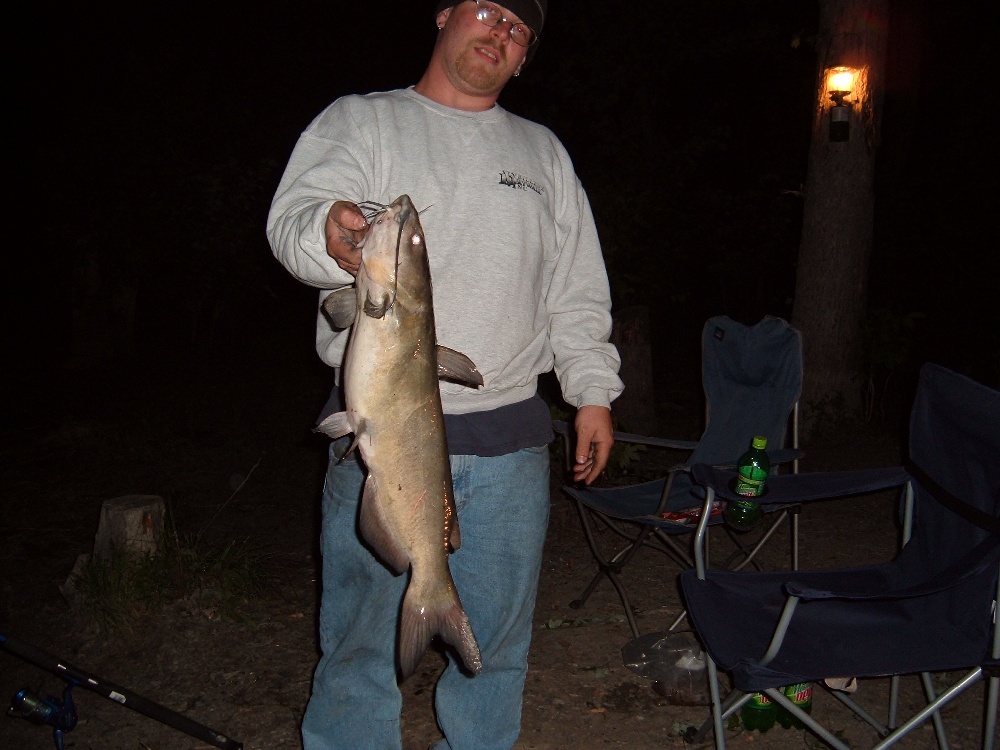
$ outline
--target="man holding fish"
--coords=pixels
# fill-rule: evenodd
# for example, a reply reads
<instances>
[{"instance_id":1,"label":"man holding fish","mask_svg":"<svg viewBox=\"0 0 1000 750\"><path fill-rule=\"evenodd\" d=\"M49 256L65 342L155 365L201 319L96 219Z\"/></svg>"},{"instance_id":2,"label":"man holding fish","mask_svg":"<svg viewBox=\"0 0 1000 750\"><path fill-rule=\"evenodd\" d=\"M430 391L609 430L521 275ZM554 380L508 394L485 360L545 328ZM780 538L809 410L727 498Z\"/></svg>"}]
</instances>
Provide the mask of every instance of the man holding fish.
<instances>
[{"instance_id":1,"label":"man holding fish","mask_svg":"<svg viewBox=\"0 0 1000 750\"><path fill-rule=\"evenodd\" d=\"M613 440L609 403L622 391L617 351L608 343L611 327L609 286L589 203L564 147L548 129L503 110L495 103L502 89L532 56L545 20L547 0L441 0L434 16L439 32L426 72L413 88L340 98L318 116L298 140L275 196L267 224L274 254L296 278L321 290L316 345L321 358L337 370L337 385L318 427L335 438L323 496L320 658L302 728L305 750L401 748L399 679L414 671L429 638L438 633L454 650L434 692L441 750L511 748L518 738L531 628L549 509L550 410L537 393L537 376L554 368L566 401L577 409L574 480L591 483L605 467Z\"/></svg>"}]
</instances>

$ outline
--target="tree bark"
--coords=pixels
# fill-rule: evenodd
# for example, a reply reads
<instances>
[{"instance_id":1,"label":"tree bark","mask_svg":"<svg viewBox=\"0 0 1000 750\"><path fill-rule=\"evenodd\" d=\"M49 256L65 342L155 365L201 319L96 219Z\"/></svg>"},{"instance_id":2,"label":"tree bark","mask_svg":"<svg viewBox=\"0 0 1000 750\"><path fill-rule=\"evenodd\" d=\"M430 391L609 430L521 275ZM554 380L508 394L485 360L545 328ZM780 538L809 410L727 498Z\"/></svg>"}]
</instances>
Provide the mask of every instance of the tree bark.
<instances>
[{"instance_id":1,"label":"tree bark","mask_svg":"<svg viewBox=\"0 0 1000 750\"><path fill-rule=\"evenodd\" d=\"M879 137L887 40L888 0L821 0L817 63L817 89L805 193L803 227L797 270L792 322L803 334L805 373L803 400L807 414L822 418L860 415L862 406L862 351L861 328L867 303L868 269L873 239L874 173L875 154ZM851 96L849 140L831 143L829 121L830 98L826 90L826 69L836 66L850 66L860 71Z\"/></svg>"},{"instance_id":2,"label":"tree bark","mask_svg":"<svg viewBox=\"0 0 1000 750\"><path fill-rule=\"evenodd\" d=\"M162 497L151 495L128 495L106 500L102 505L98 530L95 536L94 555L97 559L109 560L116 554L141 556L147 554L155 554L159 549L164 527L165 505Z\"/></svg>"},{"instance_id":3,"label":"tree bark","mask_svg":"<svg viewBox=\"0 0 1000 750\"><path fill-rule=\"evenodd\" d=\"M630 432L647 435L658 434L658 423L656 413L655 391L653 383L649 309L645 306L634 306L615 313L611 338L617 349L621 359L620 376L625 386L624 392L613 402L612 410L617 428Z\"/></svg>"}]
</instances>

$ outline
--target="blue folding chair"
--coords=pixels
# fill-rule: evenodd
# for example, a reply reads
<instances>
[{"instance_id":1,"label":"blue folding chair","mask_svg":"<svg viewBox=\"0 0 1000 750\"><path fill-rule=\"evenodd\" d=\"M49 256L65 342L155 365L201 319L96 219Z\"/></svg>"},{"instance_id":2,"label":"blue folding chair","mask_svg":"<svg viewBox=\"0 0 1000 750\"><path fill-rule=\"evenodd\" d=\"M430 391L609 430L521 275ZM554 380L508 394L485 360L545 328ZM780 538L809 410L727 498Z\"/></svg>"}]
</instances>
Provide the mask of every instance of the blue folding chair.
<instances>
[{"instance_id":1,"label":"blue folding chair","mask_svg":"<svg viewBox=\"0 0 1000 750\"><path fill-rule=\"evenodd\" d=\"M650 437L616 431L615 441L683 451L686 458L656 480L621 487L565 486L562 491L577 505L586 541L599 568L587 587L570 606L580 609L604 577L609 580L617 591L634 638L640 634L621 572L644 546L662 552L684 569L694 565L689 549L705 493L692 483L689 471L694 462L733 467L756 434L767 436L772 466L789 465L797 472L799 399L802 376L801 335L784 320L769 316L750 327L722 315L707 320L702 333L702 368L707 424L699 441ZM792 524L792 568L798 564L796 508L782 508L770 523L751 536L731 535L736 548L727 565L737 569L753 562L784 520ZM612 554L605 554L596 534L607 529L625 545ZM571 460L571 436L567 424L558 421L555 426L565 439L567 461ZM714 526L722 521L718 506L710 520ZM683 619L683 611L672 624L671 630Z\"/></svg>"},{"instance_id":2,"label":"blue folding chair","mask_svg":"<svg viewBox=\"0 0 1000 750\"><path fill-rule=\"evenodd\" d=\"M995 621L1000 589L1000 392L937 365L923 365L911 417L908 466L844 472L820 472L770 478L767 503L805 503L901 487L902 548L889 563L833 570L745 573L707 569L704 554L704 525L696 530L695 569L681 572L681 586L691 621L707 653L713 718L687 739L699 742L711 729L718 749L725 748L724 719L741 708L754 692L764 692L834 748L849 750L843 742L786 698L779 687L809 681L825 689L825 677L891 678L888 722L884 725L841 691L827 691L874 728L881 739L875 747L889 747L932 716L940 748L948 748L941 710L950 701L988 675L982 748L995 746L1000 664L1000 630ZM909 720L897 723L899 677L919 674L928 703ZM731 498L732 472L700 464L692 469L695 480L707 489L705 506L719 498ZM944 692L936 691L930 673L962 670L962 676ZM728 671L735 690L722 701L717 670Z\"/></svg>"}]
</instances>

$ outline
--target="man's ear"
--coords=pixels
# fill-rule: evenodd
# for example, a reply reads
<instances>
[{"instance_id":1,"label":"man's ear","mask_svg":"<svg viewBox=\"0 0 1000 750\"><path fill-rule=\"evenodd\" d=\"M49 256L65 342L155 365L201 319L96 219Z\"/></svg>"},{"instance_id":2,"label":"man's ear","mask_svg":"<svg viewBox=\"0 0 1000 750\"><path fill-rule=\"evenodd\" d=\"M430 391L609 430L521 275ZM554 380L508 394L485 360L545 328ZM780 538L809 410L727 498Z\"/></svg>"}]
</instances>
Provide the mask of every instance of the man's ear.
<instances>
[{"instance_id":1,"label":"man's ear","mask_svg":"<svg viewBox=\"0 0 1000 750\"><path fill-rule=\"evenodd\" d=\"M451 13L453 6L445 9L439 12L436 17L436 25L439 30L443 28L447 21Z\"/></svg>"}]
</instances>

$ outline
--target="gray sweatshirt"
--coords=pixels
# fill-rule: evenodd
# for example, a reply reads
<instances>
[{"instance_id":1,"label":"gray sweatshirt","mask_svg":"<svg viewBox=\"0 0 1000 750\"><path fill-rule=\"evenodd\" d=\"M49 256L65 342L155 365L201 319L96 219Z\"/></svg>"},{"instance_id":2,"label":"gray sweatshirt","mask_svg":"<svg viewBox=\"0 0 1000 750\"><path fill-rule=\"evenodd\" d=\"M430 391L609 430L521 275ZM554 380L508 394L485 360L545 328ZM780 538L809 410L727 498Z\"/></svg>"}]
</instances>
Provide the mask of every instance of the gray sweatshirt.
<instances>
[{"instance_id":1,"label":"gray sweatshirt","mask_svg":"<svg viewBox=\"0 0 1000 750\"><path fill-rule=\"evenodd\" d=\"M324 227L329 208L335 200L389 202L407 193L421 213L431 271L438 343L467 354L483 374L485 386L477 390L442 380L440 390L445 413L458 414L489 410L528 399L535 394L538 375L554 368L567 404L608 406L623 388L617 373L620 361L609 339L611 324L608 280L589 203L566 150L549 129L496 107L480 113L443 107L410 89L339 98L312 122L296 144L271 206L266 230L275 256L298 280L321 289L320 300L331 290L354 282L326 253ZM324 362L339 369L350 331L335 331L318 311L316 347Z\"/></svg>"}]
</instances>

